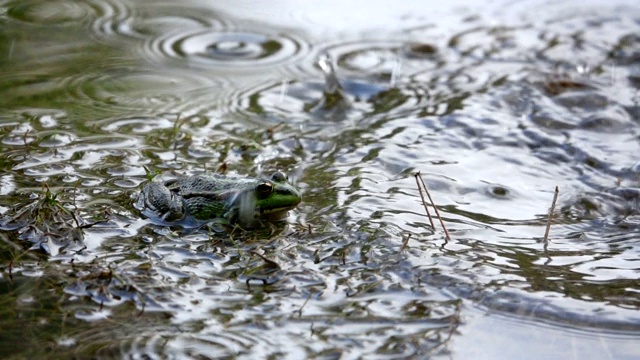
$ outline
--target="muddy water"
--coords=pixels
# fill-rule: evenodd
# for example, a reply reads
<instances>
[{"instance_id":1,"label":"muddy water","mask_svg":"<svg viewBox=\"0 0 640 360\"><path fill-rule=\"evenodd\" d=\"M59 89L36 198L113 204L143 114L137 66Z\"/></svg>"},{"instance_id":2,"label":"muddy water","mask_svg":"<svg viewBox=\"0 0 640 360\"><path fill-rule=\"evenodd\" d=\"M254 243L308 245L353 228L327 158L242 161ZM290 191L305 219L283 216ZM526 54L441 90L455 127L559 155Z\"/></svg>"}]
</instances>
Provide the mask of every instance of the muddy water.
<instances>
[{"instance_id":1,"label":"muddy water","mask_svg":"<svg viewBox=\"0 0 640 360\"><path fill-rule=\"evenodd\" d=\"M441 4L368 2L272 2L267 3L188 1L19 1L0 3L0 210L3 215L0 249L0 353L2 357L153 358L425 358L638 358L640 354L640 264L640 11L634 1L589 2L576 5L537 1ZM245 176L284 170L303 192L304 202L290 214L287 226L230 236L153 225L132 206L131 197L152 170L166 176L218 170L224 163L229 173ZM420 170L451 234L450 241L426 219L413 174ZM330 55L344 92L343 101L329 101L318 57ZM541 243L555 186L561 189L546 251Z\"/></svg>"}]
</instances>

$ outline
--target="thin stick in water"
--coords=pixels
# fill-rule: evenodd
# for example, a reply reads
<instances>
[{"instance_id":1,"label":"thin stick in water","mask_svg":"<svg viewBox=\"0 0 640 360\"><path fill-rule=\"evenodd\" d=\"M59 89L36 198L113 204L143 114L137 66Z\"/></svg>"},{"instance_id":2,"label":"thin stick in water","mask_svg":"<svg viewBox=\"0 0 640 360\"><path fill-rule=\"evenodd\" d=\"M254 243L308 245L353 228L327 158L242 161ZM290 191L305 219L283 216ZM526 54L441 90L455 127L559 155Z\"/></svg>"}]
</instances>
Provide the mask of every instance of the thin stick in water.
<instances>
[{"instance_id":1,"label":"thin stick in water","mask_svg":"<svg viewBox=\"0 0 640 360\"><path fill-rule=\"evenodd\" d=\"M298 317L300 318L302 315L303 308L305 307L311 298L314 294L313 289L311 289L307 298L302 305L299 310L294 311L294 312L298 312Z\"/></svg>"},{"instance_id":2,"label":"thin stick in water","mask_svg":"<svg viewBox=\"0 0 640 360\"><path fill-rule=\"evenodd\" d=\"M410 239L412 234L410 233L404 238L403 243L400 249L400 252L404 251L408 245L408 243Z\"/></svg>"},{"instance_id":3,"label":"thin stick in water","mask_svg":"<svg viewBox=\"0 0 640 360\"><path fill-rule=\"evenodd\" d=\"M422 178L419 171L414 175L419 192L424 207L431 225L435 232L435 225L430 214L430 212L426 203L426 201L423 194L422 189L418 180L418 177Z\"/></svg>"},{"instance_id":4,"label":"thin stick in water","mask_svg":"<svg viewBox=\"0 0 640 360\"><path fill-rule=\"evenodd\" d=\"M433 201L424 181L422 178L420 173L418 171L417 175L420 179L427 195L431 204L433 205L437 217L440 222L444 232L445 232L445 236L447 240L451 240L449 233L439 213L439 211L437 207Z\"/></svg>"},{"instance_id":5,"label":"thin stick in water","mask_svg":"<svg viewBox=\"0 0 640 360\"><path fill-rule=\"evenodd\" d=\"M551 223L552 221L559 192L559 188L557 185L555 188L554 195L551 207L549 211L544 238L544 247L545 251L546 251L548 244L548 238L550 230Z\"/></svg>"}]
</instances>

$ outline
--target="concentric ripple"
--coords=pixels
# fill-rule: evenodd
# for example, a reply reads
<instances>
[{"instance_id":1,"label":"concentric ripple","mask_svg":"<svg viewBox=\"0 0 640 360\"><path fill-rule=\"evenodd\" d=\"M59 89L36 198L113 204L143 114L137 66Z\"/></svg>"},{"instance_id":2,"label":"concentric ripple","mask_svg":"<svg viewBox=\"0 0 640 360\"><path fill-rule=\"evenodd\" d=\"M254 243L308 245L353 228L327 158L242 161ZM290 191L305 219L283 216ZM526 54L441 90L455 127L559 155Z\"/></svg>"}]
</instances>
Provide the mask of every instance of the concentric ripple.
<instances>
[{"instance_id":1,"label":"concentric ripple","mask_svg":"<svg viewBox=\"0 0 640 360\"><path fill-rule=\"evenodd\" d=\"M258 66L269 66L289 63L305 55L308 51L309 45L303 40L292 36L277 33L269 34L256 32L230 31L211 29L198 29L187 31L180 31L164 35L152 40L149 45L151 55L155 57L184 61L193 66L206 68L213 67L229 68L234 67L250 68Z\"/></svg>"},{"instance_id":2,"label":"concentric ripple","mask_svg":"<svg viewBox=\"0 0 640 360\"><path fill-rule=\"evenodd\" d=\"M84 3L75 1L61 0L42 1L31 0L16 1L14 6L10 6L6 13L11 17L18 20L41 25L62 25L74 22L80 22L84 20L93 13L92 9Z\"/></svg>"},{"instance_id":3,"label":"concentric ripple","mask_svg":"<svg viewBox=\"0 0 640 360\"><path fill-rule=\"evenodd\" d=\"M340 43L326 47L325 51L335 59L339 71L346 71L353 74L367 75L395 82L399 77L409 76L418 71L432 70L441 66L441 60L436 46L432 44L400 41L359 41Z\"/></svg>"},{"instance_id":4,"label":"concentric ripple","mask_svg":"<svg viewBox=\"0 0 640 360\"><path fill-rule=\"evenodd\" d=\"M284 81L261 86L250 87L240 91L232 96L228 111L259 122L266 122L272 125L284 121L288 123L316 121L324 119L332 121L344 118L361 118L383 113L387 115L414 109L428 98L426 90L414 84L405 84L395 87L390 87L385 84L379 84L349 79L341 79L341 83L348 102L339 106L330 107L325 103L324 84L321 80L312 79L307 81Z\"/></svg>"},{"instance_id":5,"label":"concentric ripple","mask_svg":"<svg viewBox=\"0 0 640 360\"><path fill-rule=\"evenodd\" d=\"M277 123L284 121L291 122L326 120L333 121L348 118L360 118L382 113L391 114L416 110L428 105L424 102L429 98L427 85L415 82L412 76L425 70L443 66L437 48L431 44L399 41L364 41L342 43L323 47L319 54L326 54L335 61L337 78L347 101L336 106L328 96L322 73L317 62L307 62L299 69L303 74L300 80L285 80L259 84L240 91L232 97L229 111L258 122ZM233 51L242 52L240 48Z\"/></svg>"},{"instance_id":6,"label":"concentric ripple","mask_svg":"<svg viewBox=\"0 0 640 360\"><path fill-rule=\"evenodd\" d=\"M158 112L171 111L179 111L188 107L190 102L184 97L192 91L200 89L208 93L215 93L220 89L225 89L220 81L190 74L186 74L176 70L171 73L162 73L154 71L144 71L128 70L109 73L80 75L64 79L58 86L74 98L86 101L88 107L103 106L116 113L131 112L154 114Z\"/></svg>"},{"instance_id":7,"label":"concentric ripple","mask_svg":"<svg viewBox=\"0 0 640 360\"><path fill-rule=\"evenodd\" d=\"M126 5L117 0L109 0L105 1L99 0L90 0L91 5L94 10L96 18L92 25L94 34L99 38L103 39L115 36L123 36L136 38L140 38L143 36L136 32L132 24L134 17L133 11Z\"/></svg>"}]
</instances>

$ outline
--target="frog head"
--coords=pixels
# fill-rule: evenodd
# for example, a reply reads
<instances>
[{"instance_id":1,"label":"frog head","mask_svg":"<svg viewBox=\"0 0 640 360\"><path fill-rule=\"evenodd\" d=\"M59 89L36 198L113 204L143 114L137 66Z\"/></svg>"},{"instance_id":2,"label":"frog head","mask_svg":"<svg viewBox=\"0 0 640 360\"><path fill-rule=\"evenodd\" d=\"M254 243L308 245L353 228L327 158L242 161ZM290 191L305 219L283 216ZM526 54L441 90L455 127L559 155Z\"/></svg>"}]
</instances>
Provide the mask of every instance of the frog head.
<instances>
[{"instance_id":1,"label":"frog head","mask_svg":"<svg viewBox=\"0 0 640 360\"><path fill-rule=\"evenodd\" d=\"M256 220L261 220L276 221L285 217L288 211L296 207L301 201L301 194L295 187L288 182L286 176L280 172L276 172L268 178L260 178L248 184L232 198L229 213L224 216L228 218L236 217L242 226L251 227Z\"/></svg>"}]
</instances>

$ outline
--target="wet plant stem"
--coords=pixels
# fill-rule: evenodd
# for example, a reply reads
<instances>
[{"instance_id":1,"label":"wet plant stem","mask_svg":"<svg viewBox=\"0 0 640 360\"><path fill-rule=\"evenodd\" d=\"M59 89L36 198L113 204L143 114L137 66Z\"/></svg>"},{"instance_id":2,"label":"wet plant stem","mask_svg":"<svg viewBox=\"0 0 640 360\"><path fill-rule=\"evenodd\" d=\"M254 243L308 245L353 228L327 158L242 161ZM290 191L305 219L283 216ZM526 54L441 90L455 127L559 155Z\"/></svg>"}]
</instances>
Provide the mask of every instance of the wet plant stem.
<instances>
[{"instance_id":1,"label":"wet plant stem","mask_svg":"<svg viewBox=\"0 0 640 360\"><path fill-rule=\"evenodd\" d=\"M302 314L302 312L304 308L307 304L313 295L314 293L312 289L309 293L309 294L304 302L301 306L296 312L298 312L298 318L301 318Z\"/></svg>"},{"instance_id":2,"label":"wet plant stem","mask_svg":"<svg viewBox=\"0 0 640 360\"><path fill-rule=\"evenodd\" d=\"M551 207L550 208L547 221L545 232L543 240L544 242L544 249L546 252L548 245L548 238L552 221L559 192L559 188L557 185L555 188L554 195Z\"/></svg>"},{"instance_id":3,"label":"wet plant stem","mask_svg":"<svg viewBox=\"0 0 640 360\"><path fill-rule=\"evenodd\" d=\"M437 217L442 227L445 234L445 238L448 240L451 240L449 233L440 214L438 209L433 200L419 171L413 176L415 176L418 187L422 201L432 226L435 231L435 227L431 217L420 186L418 182L418 177L422 183L422 187L427 195L430 203L433 207L435 211Z\"/></svg>"},{"instance_id":4,"label":"wet plant stem","mask_svg":"<svg viewBox=\"0 0 640 360\"><path fill-rule=\"evenodd\" d=\"M420 177L420 172L417 172L414 176L415 178L417 187L424 207L431 225L435 232L435 225L433 221L425 199L424 196L421 186L418 180L419 175Z\"/></svg>"},{"instance_id":5,"label":"wet plant stem","mask_svg":"<svg viewBox=\"0 0 640 360\"><path fill-rule=\"evenodd\" d=\"M410 232L406 237L405 239L404 237L403 243L400 249L400 252L403 252L406 248L410 239L412 234Z\"/></svg>"},{"instance_id":6,"label":"wet plant stem","mask_svg":"<svg viewBox=\"0 0 640 360\"><path fill-rule=\"evenodd\" d=\"M445 346L450 342L453 335L461 322L460 314L461 310L461 302L456 303L456 311L452 316L449 325L447 336L444 340L432 348L426 354L431 354L435 352L435 350L439 349L440 347Z\"/></svg>"}]
</instances>

